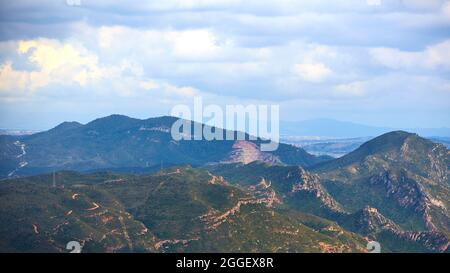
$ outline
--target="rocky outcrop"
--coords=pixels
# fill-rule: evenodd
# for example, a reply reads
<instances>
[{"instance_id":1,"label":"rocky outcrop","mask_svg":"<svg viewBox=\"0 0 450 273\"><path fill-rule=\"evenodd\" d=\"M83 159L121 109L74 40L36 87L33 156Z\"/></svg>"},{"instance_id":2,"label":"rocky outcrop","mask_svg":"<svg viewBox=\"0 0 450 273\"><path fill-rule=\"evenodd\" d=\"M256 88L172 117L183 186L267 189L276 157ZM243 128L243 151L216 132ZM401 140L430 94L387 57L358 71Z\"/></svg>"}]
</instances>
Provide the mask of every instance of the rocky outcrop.
<instances>
[{"instance_id":1,"label":"rocky outcrop","mask_svg":"<svg viewBox=\"0 0 450 273\"><path fill-rule=\"evenodd\" d=\"M445 252L449 249L450 243L449 239L445 235L440 232L428 231L422 231L420 232L403 232L398 234L399 237L411 241L416 242L424 246L428 249L434 251L441 252Z\"/></svg>"},{"instance_id":2,"label":"rocky outcrop","mask_svg":"<svg viewBox=\"0 0 450 273\"><path fill-rule=\"evenodd\" d=\"M243 140L238 140L233 144L231 153L228 158L221 163L242 163L247 164L255 161L259 161L272 164L280 164L281 160L276 156L269 153L261 152L255 143Z\"/></svg>"},{"instance_id":3,"label":"rocky outcrop","mask_svg":"<svg viewBox=\"0 0 450 273\"><path fill-rule=\"evenodd\" d=\"M432 219L430 212L430 207L432 204L432 200L434 200L422 185L413 179L409 178L405 170L398 173L387 171L371 177L370 182L373 185L380 185L386 188L386 196L389 198L393 198L401 207L411 209L416 213L420 213L428 231L437 231Z\"/></svg>"},{"instance_id":4,"label":"rocky outcrop","mask_svg":"<svg viewBox=\"0 0 450 273\"><path fill-rule=\"evenodd\" d=\"M297 181L292 186L291 193L302 192L306 192L314 195L318 199L320 200L323 205L333 211L338 212L344 212L339 205L325 189L321 185L319 176L315 174L309 173L299 166L297 175L298 175Z\"/></svg>"},{"instance_id":5,"label":"rocky outcrop","mask_svg":"<svg viewBox=\"0 0 450 273\"><path fill-rule=\"evenodd\" d=\"M365 208L359 211L352 215L353 221L352 225L356 227L356 231L361 234L366 236L368 235L377 233L381 231L390 231L394 233L399 233L402 231L400 227L391 220L387 218L380 213L379 213L377 209L372 207L366 206Z\"/></svg>"},{"instance_id":6,"label":"rocky outcrop","mask_svg":"<svg viewBox=\"0 0 450 273\"><path fill-rule=\"evenodd\" d=\"M271 187L272 183L264 178L262 178L260 182L257 185L253 186L253 185L249 187L249 189L257 199L258 199L268 207L271 207L275 204L280 204L283 202L282 201L278 196L275 190Z\"/></svg>"},{"instance_id":7,"label":"rocky outcrop","mask_svg":"<svg viewBox=\"0 0 450 273\"><path fill-rule=\"evenodd\" d=\"M345 224L352 230L362 235L371 237L376 239L381 232L388 233L397 238L400 242L403 241L410 243L416 243L429 251L438 252L444 252L448 249L450 242L448 238L443 233L434 231L419 231L417 232L405 231L392 221L384 216L375 208L367 206L363 209L355 213L350 216L351 219L346 218L347 223Z\"/></svg>"},{"instance_id":8,"label":"rocky outcrop","mask_svg":"<svg viewBox=\"0 0 450 273\"><path fill-rule=\"evenodd\" d=\"M432 151L427 155L429 160L430 166L429 165L430 171L427 176L433 181L444 184L448 182L448 171L447 160L449 157L449 152L445 146L441 144L436 144Z\"/></svg>"},{"instance_id":9,"label":"rocky outcrop","mask_svg":"<svg viewBox=\"0 0 450 273\"><path fill-rule=\"evenodd\" d=\"M224 211L220 211L211 209L207 214L202 215L199 217L206 225L206 230L213 230L217 229L220 225L224 223L232 216L240 211L241 207L245 205L256 204L264 204L265 200L253 198L245 198L237 201L237 203L232 207Z\"/></svg>"}]
</instances>

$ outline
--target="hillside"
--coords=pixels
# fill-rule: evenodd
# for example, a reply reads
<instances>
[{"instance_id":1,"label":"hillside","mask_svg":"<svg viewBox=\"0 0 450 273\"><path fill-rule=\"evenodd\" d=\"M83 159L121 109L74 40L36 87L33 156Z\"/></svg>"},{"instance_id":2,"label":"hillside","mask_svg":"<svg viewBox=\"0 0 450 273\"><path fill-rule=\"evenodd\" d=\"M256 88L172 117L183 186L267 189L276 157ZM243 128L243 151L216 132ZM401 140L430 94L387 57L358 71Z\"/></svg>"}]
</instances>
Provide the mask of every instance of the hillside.
<instances>
[{"instance_id":1,"label":"hillside","mask_svg":"<svg viewBox=\"0 0 450 273\"><path fill-rule=\"evenodd\" d=\"M364 252L366 240L375 240L383 244L383 252L447 252L450 244L449 179L450 152L445 146L403 131L394 131L367 141L354 151L338 159L329 160L323 157L315 157L296 147L282 144L276 152L260 152L258 148L262 141L173 141L170 134L170 126L176 119L169 117L140 120L116 115L93 121L85 125L74 122L66 122L49 131L27 136L0 136L2 174L11 178L0 182L0 232L2 252L65 252L65 244L72 239L82 243L86 252ZM18 178L14 177L53 170L64 169L84 172L64 171L56 173L54 186L52 175L46 174ZM154 174L137 175L132 172L150 172ZM162 162L166 168L158 172Z\"/></svg>"},{"instance_id":2,"label":"hillside","mask_svg":"<svg viewBox=\"0 0 450 273\"><path fill-rule=\"evenodd\" d=\"M186 167L180 167L166 170L150 176L120 175L109 173L83 174L68 172L57 173L55 187L49 174L5 181L0 184L0 222L1 252L66 252L65 243L74 240L82 243L84 252L290 252L364 252L366 242L362 237L344 230L335 223L317 217L275 207L271 198L267 196L260 196L231 185L224 179L207 172Z\"/></svg>"},{"instance_id":3,"label":"hillside","mask_svg":"<svg viewBox=\"0 0 450 273\"><path fill-rule=\"evenodd\" d=\"M441 144L437 144L413 134L399 131L383 135L364 144L358 149L343 157L328 163L320 164L312 169L319 174L324 186L339 202L343 202L349 211L353 211L367 205L378 208L380 212L394 220L407 229L416 230L443 231L448 235L450 230L448 209L449 205L450 187L448 172L449 160L449 151Z\"/></svg>"},{"instance_id":4,"label":"hillside","mask_svg":"<svg viewBox=\"0 0 450 273\"><path fill-rule=\"evenodd\" d=\"M85 125L75 122L65 122L48 131L26 136L0 136L0 178L22 176L61 170L87 171L102 169L130 171L131 170L150 171L161 165L168 166L184 164L199 166L212 163L227 162L249 162L255 160L260 160L280 164L309 166L330 159L329 157L317 157L309 154L302 149L290 145L280 144L279 149L273 152L260 152L259 147L262 141L188 141L184 140L178 141L173 140L170 133L171 126L178 119L173 117L163 117L141 120L118 115L114 115L103 118L97 119Z\"/></svg>"},{"instance_id":5,"label":"hillside","mask_svg":"<svg viewBox=\"0 0 450 273\"><path fill-rule=\"evenodd\" d=\"M265 186L267 192L269 188L283 205L291 209L314 214L337 222L345 228L364 236L368 236L380 241L391 251L445 251L450 244L449 224L450 220L449 208L450 184L448 178L449 151L441 144L437 144L413 134L399 131L383 135L363 144L360 148L341 158L319 164L308 169L291 166L276 166L260 163L226 165L209 167L211 172L223 176L234 184L251 188Z\"/></svg>"}]
</instances>

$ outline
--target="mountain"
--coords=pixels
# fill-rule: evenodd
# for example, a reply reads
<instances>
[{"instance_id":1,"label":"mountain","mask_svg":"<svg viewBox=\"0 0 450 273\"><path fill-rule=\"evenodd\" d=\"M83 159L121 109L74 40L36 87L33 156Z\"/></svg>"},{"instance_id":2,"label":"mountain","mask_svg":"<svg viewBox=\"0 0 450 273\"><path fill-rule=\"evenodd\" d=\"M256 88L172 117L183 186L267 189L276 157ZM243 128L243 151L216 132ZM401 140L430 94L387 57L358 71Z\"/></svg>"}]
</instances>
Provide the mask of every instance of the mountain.
<instances>
[{"instance_id":1,"label":"mountain","mask_svg":"<svg viewBox=\"0 0 450 273\"><path fill-rule=\"evenodd\" d=\"M274 198L232 185L222 177L213 175L209 172L188 167L175 167L150 175L131 175L107 173L84 174L72 172L60 172L55 174L55 185L51 175L42 175L3 181L0 185L0 252L68 252L65 248L67 242L74 240L81 243L83 252L355 252L365 252L366 239L343 229L335 223L315 216L276 207Z\"/></svg>"},{"instance_id":2,"label":"mountain","mask_svg":"<svg viewBox=\"0 0 450 273\"><path fill-rule=\"evenodd\" d=\"M11 178L2 180L0 186L0 252L66 252L65 243L74 240L80 242L85 252L364 252L367 240L379 241L384 252L448 252L450 244L450 182L449 178L450 152L445 146L405 131L388 132L365 142L353 151L337 159L314 156L297 147L281 144L275 152L260 152L261 140L215 141L199 140L195 141L173 140L170 133L171 125L179 119L172 117L164 117L141 120L113 114L84 125L76 122L65 122L48 131L24 136L0 135L0 175Z\"/></svg>"},{"instance_id":3,"label":"mountain","mask_svg":"<svg viewBox=\"0 0 450 273\"><path fill-rule=\"evenodd\" d=\"M450 152L441 144L437 144L413 134L401 131L395 131L378 137L365 143L355 151L341 158L321 163L306 169L293 166L275 166L262 163L240 164L207 167L212 173L223 176L233 184L257 189L264 186L265 191L272 191L281 205L295 210L316 215L336 222L347 230L366 236L381 242L386 251L403 252L422 251L447 251L450 244L450 216L449 209L450 184L448 175L450 159Z\"/></svg>"},{"instance_id":4,"label":"mountain","mask_svg":"<svg viewBox=\"0 0 450 273\"><path fill-rule=\"evenodd\" d=\"M375 208L367 206L350 215L343 215L339 222L347 229L382 243L383 252L393 251L394 252L443 252L448 250L449 244L449 239L443 234L438 232L422 231L405 231L394 222L383 215Z\"/></svg>"},{"instance_id":5,"label":"mountain","mask_svg":"<svg viewBox=\"0 0 450 273\"><path fill-rule=\"evenodd\" d=\"M5 238L0 244L0 252L65 252L65 243L73 240L81 242L85 252L365 252L366 241L375 240L381 244L383 252L448 252L450 243L449 210L450 183L448 174L450 159L450 152L445 146L403 131L394 131L375 138L363 144L356 150L340 158L306 166L282 164L281 158L289 159L289 148L282 148L279 153L263 154L255 147L259 142L235 141L226 150L218 143L197 141L198 145L212 145L210 153L223 150L215 164L202 164L197 167L183 166L171 167L149 175L119 174L111 172L80 173L76 172L57 172L54 177L50 174L3 180L0 184L0 237ZM70 123L33 137L48 140L50 134L64 139L70 136L77 136L64 141L73 144L81 138L76 132L91 132L95 128L96 136L109 143L111 149L133 150L132 143L119 132L132 132L132 128L145 128L162 134L165 130L159 118L151 126L143 127L142 121L118 116L84 125ZM7 148L22 151L20 158L29 155L24 143L9 136ZM95 144L97 151L103 146Z\"/></svg>"},{"instance_id":6,"label":"mountain","mask_svg":"<svg viewBox=\"0 0 450 273\"><path fill-rule=\"evenodd\" d=\"M273 152L260 152L259 145L264 141L209 141L205 140L193 141L182 140L176 141L172 139L170 132L173 123L179 119L172 117L162 117L143 120L130 118L126 116L113 115L103 118L97 119L85 125L75 122L65 122L50 130L26 136L0 136L0 177L12 177L35 174L59 170L89 171L94 170L149 171L161 166L168 166L184 164L190 164L194 166L223 162L248 162L259 160L279 164L291 164L309 166L330 159L326 156L314 156L297 147L284 144L279 144L279 149Z\"/></svg>"},{"instance_id":7,"label":"mountain","mask_svg":"<svg viewBox=\"0 0 450 273\"><path fill-rule=\"evenodd\" d=\"M282 135L289 136L315 136L341 138L350 138L375 136L399 129L418 134L425 137L450 137L450 128L395 128L371 126L350 122L334 120L335 119L314 119L310 120L286 122L281 122L280 129Z\"/></svg>"},{"instance_id":8,"label":"mountain","mask_svg":"<svg viewBox=\"0 0 450 273\"><path fill-rule=\"evenodd\" d=\"M307 213L318 215L324 217L328 217L342 212L342 206L332 198L325 188L321 184L319 177L299 166L276 166L261 162L254 162L249 164L232 164L208 166L207 169L214 174L222 176L235 185L247 188L252 191L274 196L278 203L290 208Z\"/></svg>"},{"instance_id":9,"label":"mountain","mask_svg":"<svg viewBox=\"0 0 450 273\"><path fill-rule=\"evenodd\" d=\"M309 120L288 122L282 122L280 126L281 130L281 134L293 136L314 136L331 137L340 138L363 137L379 135L393 130L387 127L376 127L359 124L350 122L340 121L332 119L313 119Z\"/></svg>"},{"instance_id":10,"label":"mountain","mask_svg":"<svg viewBox=\"0 0 450 273\"><path fill-rule=\"evenodd\" d=\"M443 145L432 142L417 135L401 131L396 131L378 137L364 144L354 152L328 163L318 164L310 170L319 175L323 186L347 211L354 212L366 206L374 207L384 216L394 221L403 230L416 232L427 231L433 236L441 235L450 238L450 219L449 206L450 186L449 175L450 151Z\"/></svg>"}]
</instances>

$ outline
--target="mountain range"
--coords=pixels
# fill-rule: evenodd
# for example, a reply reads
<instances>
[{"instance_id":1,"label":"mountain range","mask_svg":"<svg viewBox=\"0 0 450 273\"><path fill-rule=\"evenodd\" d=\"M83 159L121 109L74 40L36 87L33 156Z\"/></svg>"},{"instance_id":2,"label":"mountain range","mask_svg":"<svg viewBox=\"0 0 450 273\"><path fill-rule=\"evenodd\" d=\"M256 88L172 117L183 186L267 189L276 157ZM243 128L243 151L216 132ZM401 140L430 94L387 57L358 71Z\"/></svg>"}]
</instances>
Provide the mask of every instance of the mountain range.
<instances>
[{"instance_id":1,"label":"mountain range","mask_svg":"<svg viewBox=\"0 0 450 273\"><path fill-rule=\"evenodd\" d=\"M95 120L85 125L75 122L65 122L50 130L30 135L18 136L4 135L0 136L0 178L29 175L61 170L89 171L96 170L114 170L144 172L165 166L188 164L195 166L223 162L248 162L259 160L268 162L309 166L330 159L330 156L314 156L306 152L301 148L285 144L280 144L278 150L271 152L260 152L258 147L262 141L208 141L204 140L192 141L186 140L176 141L172 139L170 131L172 124L178 119L173 117L163 117L141 120L119 115L113 115Z\"/></svg>"},{"instance_id":2,"label":"mountain range","mask_svg":"<svg viewBox=\"0 0 450 273\"><path fill-rule=\"evenodd\" d=\"M448 175L449 163L449 150L441 144L437 144L413 134L400 131L395 131L376 138L364 144L353 152L338 159L320 163L306 170L297 166L272 166L264 163L238 164L223 166L213 166L212 172L240 185L248 186L254 185L263 178L270 182L271 187L284 205L290 208L335 221L348 230L355 232L363 236L368 236L393 251L423 251L427 250L447 251L449 246L450 216L448 209L449 205L450 187Z\"/></svg>"},{"instance_id":3,"label":"mountain range","mask_svg":"<svg viewBox=\"0 0 450 273\"><path fill-rule=\"evenodd\" d=\"M324 118L322 119L315 119L299 121L285 121L280 123L280 133L285 136L314 136L338 138L351 138L377 136L389 132L397 130L402 130L418 134L425 137L450 137L450 128L442 127L444 128L398 128L383 126L371 126L350 122Z\"/></svg>"},{"instance_id":4,"label":"mountain range","mask_svg":"<svg viewBox=\"0 0 450 273\"><path fill-rule=\"evenodd\" d=\"M0 184L0 252L66 252L65 245L74 240L81 243L84 252L367 252L366 246L369 241L379 241L383 252L449 252L450 238L449 181L450 151L443 145L404 131L393 131L369 140L352 152L337 159L314 156L297 147L281 144L276 152L260 152L258 148L262 140L220 141L175 141L171 139L169 129L175 118L165 117L142 120L114 115L84 125L74 122L64 123L48 131L27 136L0 136L1 174L5 179Z\"/></svg>"}]
</instances>

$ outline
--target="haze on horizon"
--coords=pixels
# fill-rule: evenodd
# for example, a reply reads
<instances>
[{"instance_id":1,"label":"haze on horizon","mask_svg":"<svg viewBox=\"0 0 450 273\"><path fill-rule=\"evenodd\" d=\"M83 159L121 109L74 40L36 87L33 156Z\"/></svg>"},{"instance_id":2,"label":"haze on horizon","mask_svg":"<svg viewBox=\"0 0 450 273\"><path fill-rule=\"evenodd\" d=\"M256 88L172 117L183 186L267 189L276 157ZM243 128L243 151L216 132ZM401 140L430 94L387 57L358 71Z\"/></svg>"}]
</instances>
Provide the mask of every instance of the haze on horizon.
<instances>
[{"instance_id":1,"label":"haze on horizon","mask_svg":"<svg viewBox=\"0 0 450 273\"><path fill-rule=\"evenodd\" d=\"M201 96L206 104L280 104L281 119L287 121L328 118L384 127L411 128L450 127L450 0L351 0L339 1L311 0L301 1L177 0L155 1L79 1L39 1L19 0L0 3L0 128L41 130L50 128L64 121L88 122L96 118L114 114L143 118L166 115L175 104L192 104L194 97Z\"/></svg>"}]
</instances>

